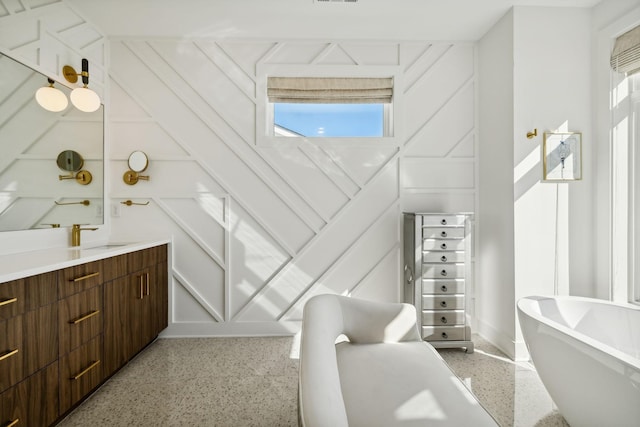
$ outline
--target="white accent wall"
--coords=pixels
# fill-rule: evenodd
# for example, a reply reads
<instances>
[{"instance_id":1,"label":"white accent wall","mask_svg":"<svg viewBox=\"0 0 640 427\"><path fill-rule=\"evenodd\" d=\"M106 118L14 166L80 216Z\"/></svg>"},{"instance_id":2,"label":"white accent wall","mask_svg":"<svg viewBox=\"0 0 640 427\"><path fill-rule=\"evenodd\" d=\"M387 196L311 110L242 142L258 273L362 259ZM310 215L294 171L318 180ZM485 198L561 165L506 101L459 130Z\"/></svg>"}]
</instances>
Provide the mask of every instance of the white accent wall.
<instances>
[{"instance_id":1,"label":"white accent wall","mask_svg":"<svg viewBox=\"0 0 640 427\"><path fill-rule=\"evenodd\" d=\"M117 208L111 223L114 240L138 239L164 232L174 237L174 261L171 291L172 319L166 335L197 335L287 333L295 331L305 302L313 295L329 292L384 301L402 300L400 283L401 247L400 221L402 210L473 211L475 204L475 95L474 48L473 44L369 42L346 41L154 40L120 39L110 42L111 131L112 137L110 160L112 205ZM289 68L316 73L338 69L365 75L391 69L396 70L394 109L405 114L395 114L394 138L329 140L316 138L260 142L264 95L260 70ZM128 155L134 150L144 150L150 158L149 179L130 187L122 181ZM118 203L126 199L150 205L126 207Z\"/></svg>"}]
</instances>

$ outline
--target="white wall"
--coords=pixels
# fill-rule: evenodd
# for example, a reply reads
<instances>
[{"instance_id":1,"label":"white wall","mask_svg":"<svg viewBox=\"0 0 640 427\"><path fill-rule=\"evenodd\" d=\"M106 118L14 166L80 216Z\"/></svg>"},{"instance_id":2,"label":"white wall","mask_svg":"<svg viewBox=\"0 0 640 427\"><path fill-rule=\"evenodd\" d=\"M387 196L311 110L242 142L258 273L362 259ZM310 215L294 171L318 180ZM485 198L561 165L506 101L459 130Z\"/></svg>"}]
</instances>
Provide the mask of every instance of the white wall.
<instances>
[{"instance_id":1,"label":"white wall","mask_svg":"<svg viewBox=\"0 0 640 427\"><path fill-rule=\"evenodd\" d=\"M481 131L481 193L479 223L480 255L480 286L485 290L477 308L481 333L487 336L513 358L525 358L526 354L515 312L515 304L519 298L529 295L578 294L593 293L591 194L592 188L590 105L590 9L514 7L480 42L480 57L481 115L479 123ZM542 183L541 149L544 131L574 131L583 133L584 180L569 184ZM529 140L525 134L538 129L538 136ZM549 31L550 28L562 28L562 32Z\"/></svg>"},{"instance_id":2,"label":"white wall","mask_svg":"<svg viewBox=\"0 0 640 427\"><path fill-rule=\"evenodd\" d=\"M118 39L111 42L112 149L110 155L112 201L115 207L124 199L151 203L147 206L122 207L112 220L114 240L138 239L157 233L170 233L174 239L174 271L171 290L173 318L166 335L200 335L286 333L296 329L306 299L318 293L333 292L377 300L400 301L400 219L402 210L474 210L475 190L474 166L475 123L474 46L469 44L450 44L341 41L157 40ZM289 67L313 70L339 68L365 74L382 70L395 70L396 107L395 137L391 142L371 139L332 142L314 139L265 145L258 136L262 99L259 70ZM149 179L129 187L120 179L126 168L126 159L132 150L143 150L150 156Z\"/></svg>"},{"instance_id":3,"label":"white wall","mask_svg":"<svg viewBox=\"0 0 640 427\"><path fill-rule=\"evenodd\" d=\"M512 348L515 324L513 307L515 298L514 243L513 209L514 204L513 169L514 148L512 143L514 124L513 86L514 40L513 12L509 12L479 41L478 52L479 110L479 166L479 212L477 217L478 229L478 282L482 289L476 300L476 312L479 332L504 349Z\"/></svg>"}]
</instances>

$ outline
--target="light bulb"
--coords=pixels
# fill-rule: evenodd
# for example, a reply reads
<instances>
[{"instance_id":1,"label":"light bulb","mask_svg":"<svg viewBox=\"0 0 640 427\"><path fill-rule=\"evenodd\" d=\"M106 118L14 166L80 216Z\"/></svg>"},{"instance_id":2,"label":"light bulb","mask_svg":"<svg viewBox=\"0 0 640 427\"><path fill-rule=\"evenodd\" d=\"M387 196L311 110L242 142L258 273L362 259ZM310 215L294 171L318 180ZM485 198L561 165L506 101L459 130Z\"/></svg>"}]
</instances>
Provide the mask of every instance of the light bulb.
<instances>
[{"instance_id":1,"label":"light bulb","mask_svg":"<svg viewBox=\"0 0 640 427\"><path fill-rule=\"evenodd\" d=\"M67 98L63 92L53 87L53 83L50 83L50 86L41 87L36 92L35 96L36 100L41 107L49 111L56 112L60 112L67 108L68 104Z\"/></svg>"},{"instance_id":2,"label":"light bulb","mask_svg":"<svg viewBox=\"0 0 640 427\"><path fill-rule=\"evenodd\" d=\"M73 90L70 95L71 101L75 107L84 112L94 112L100 107L101 103L100 99L96 92L86 87L78 87Z\"/></svg>"}]
</instances>

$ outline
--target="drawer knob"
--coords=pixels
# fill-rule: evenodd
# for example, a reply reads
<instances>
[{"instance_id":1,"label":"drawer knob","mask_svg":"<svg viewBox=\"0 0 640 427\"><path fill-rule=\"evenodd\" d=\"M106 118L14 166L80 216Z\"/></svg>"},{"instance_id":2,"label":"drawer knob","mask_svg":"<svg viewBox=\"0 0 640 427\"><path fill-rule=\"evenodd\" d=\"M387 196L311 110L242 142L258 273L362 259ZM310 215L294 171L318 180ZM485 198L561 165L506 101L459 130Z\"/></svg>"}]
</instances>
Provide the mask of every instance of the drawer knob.
<instances>
[{"instance_id":1,"label":"drawer knob","mask_svg":"<svg viewBox=\"0 0 640 427\"><path fill-rule=\"evenodd\" d=\"M446 219L442 219L441 222L442 225L447 225L447 221Z\"/></svg>"},{"instance_id":2,"label":"drawer knob","mask_svg":"<svg viewBox=\"0 0 640 427\"><path fill-rule=\"evenodd\" d=\"M442 285L441 288L442 292L447 292L448 289L446 285Z\"/></svg>"},{"instance_id":3,"label":"drawer knob","mask_svg":"<svg viewBox=\"0 0 640 427\"><path fill-rule=\"evenodd\" d=\"M445 301L441 301L440 304L441 307L447 307L447 302Z\"/></svg>"},{"instance_id":4,"label":"drawer knob","mask_svg":"<svg viewBox=\"0 0 640 427\"><path fill-rule=\"evenodd\" d=\"M447 257L446 256L442 256L441 259L442 262L446 262L447 261Z\"/></svg>"},{"instance_id":5,"label":"drawer knob","mask_svg":"<svg viewBox=\"0 0 640 427\"><path fill-rule=\"evenodd\" d=\"M445 250L447 249L447 245L446 243L442 243L440 247L441 247L441 249Z\"/></svg>"},{"instance_id":6,"label":"drawer knob","mask_svg":"<svg viewBox=\"0 0 640 427\"><path fill-rule=\"evenodd\" d=\"M447 238L447 233L446 231L442 231L441 233L441 237L445 238L446 236Z\"/></svg>"},{"instance_id":7,"label":"drawer knob","mask_svg":"<svg viewBox=\"0 0 640 427\"><path fill-rule=\"evenodd\" d=\"M446 317L442 316L441 319L441 321L443 324L447 324L447 320Z\"/></svg>"},{"instance_id":8,"label":"drawer knob","mask_svg":"<svg viewBox=\"0 0 640 427\"><path fill-rule=\"evenodd\" d=\"M447 271L444 269L440 272L441 276L447 276Z\"/></svg>"},{"instance_id":9,"label":"drawer knob","mask_svg":"<svg viewBox=\"0 0 640 427\"><path fill-rule=\"evenodd\" d=\"M446 332L442 332L442 333L441 335L443 339L447 339L448 337L448 336Z\"/></svg>"}]
</instances>

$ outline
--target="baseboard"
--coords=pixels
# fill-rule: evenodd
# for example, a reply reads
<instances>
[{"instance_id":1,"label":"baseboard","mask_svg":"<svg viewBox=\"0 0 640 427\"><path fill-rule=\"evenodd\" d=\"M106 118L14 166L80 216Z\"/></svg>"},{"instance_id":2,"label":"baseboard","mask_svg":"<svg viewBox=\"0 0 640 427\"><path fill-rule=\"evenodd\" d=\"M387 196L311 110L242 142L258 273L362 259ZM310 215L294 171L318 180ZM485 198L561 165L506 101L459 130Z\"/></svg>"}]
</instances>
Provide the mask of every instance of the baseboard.
<instances>
[{"instance_id":1,"label":"baseboard","mask_svg":"<svg viewBox=\"0 0 640 427\"><path fill-rule=\"evenodd\" d=\"M159 336L159 338L205 337L244 336L291 336L299 332L301 325L301 321L283 321L277 322L231 322L227 323L203 322L183 322L171 323Z\"/></svg>"}]
</instances>

